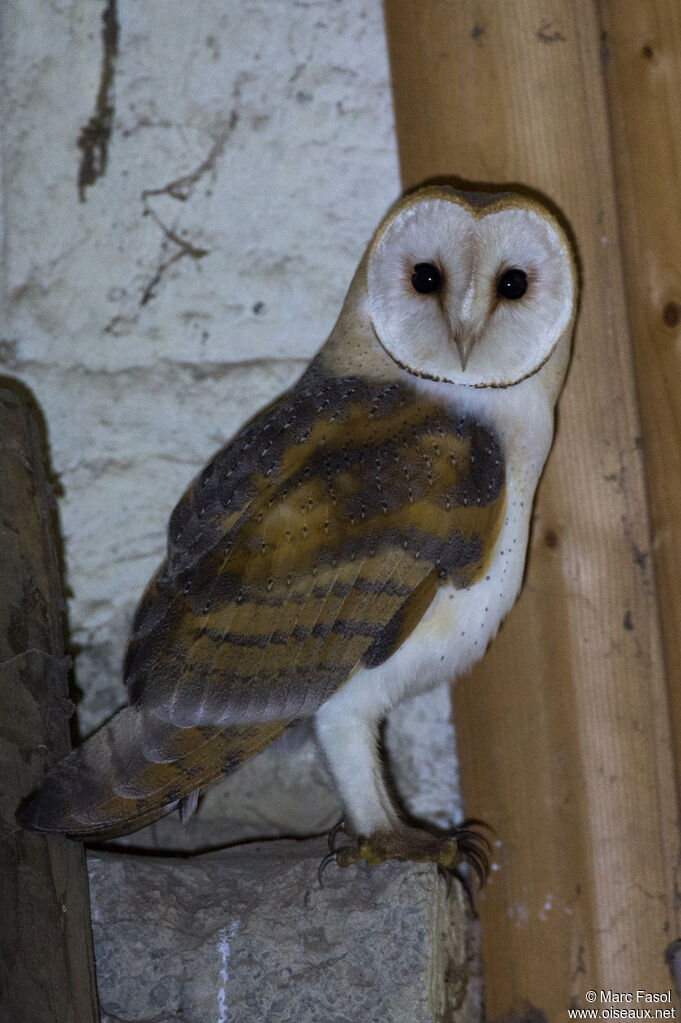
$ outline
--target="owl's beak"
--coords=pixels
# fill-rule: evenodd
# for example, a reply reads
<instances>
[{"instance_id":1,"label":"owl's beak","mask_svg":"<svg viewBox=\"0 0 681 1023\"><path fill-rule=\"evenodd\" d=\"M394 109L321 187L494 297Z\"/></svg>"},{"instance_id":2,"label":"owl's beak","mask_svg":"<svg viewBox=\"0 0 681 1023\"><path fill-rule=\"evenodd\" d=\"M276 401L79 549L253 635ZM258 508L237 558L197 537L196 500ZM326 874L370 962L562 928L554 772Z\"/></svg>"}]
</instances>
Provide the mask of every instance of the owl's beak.
<instances>
[{"instance_id":1,"label":"owl's beak","mask_svg":"<svg viewBox=\"0 0 681 1023\"><path fill-rule=\"evenodd\" d=\"M477 337L477 335L469 331L456 331L454 334L454 339L460 358L462 371L466 371L466 366Z\"/></svg>"}]
</instances>

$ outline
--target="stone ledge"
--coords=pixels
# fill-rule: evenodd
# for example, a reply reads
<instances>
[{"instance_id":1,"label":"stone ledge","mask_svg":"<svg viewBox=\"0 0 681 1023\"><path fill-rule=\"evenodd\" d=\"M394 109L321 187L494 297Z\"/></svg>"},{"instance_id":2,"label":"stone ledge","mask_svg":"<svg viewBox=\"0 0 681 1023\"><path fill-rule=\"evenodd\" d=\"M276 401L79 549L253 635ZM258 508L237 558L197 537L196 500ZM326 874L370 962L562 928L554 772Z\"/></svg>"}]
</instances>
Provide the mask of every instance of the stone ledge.
<instances>
[{"instance_id":1,"label":"stone ledge","mask_svg":"<svg viewBox=\"0 0 681 1023\"><path fill-rule=\"evenodd\" d=\"M90 851L88 858L99 994L103 1023L181 1021L185 1023L268 1023L472 1023L479 1018L480 980L471 945L471 927L460 886L453 884L450 896L433 865L385 864L378 868L352 867L342 872L330 864L323 889L317 883L317 866L327 847L323 839L300 841L275 840L185 859Z\"/></svg>"}]
</instances>

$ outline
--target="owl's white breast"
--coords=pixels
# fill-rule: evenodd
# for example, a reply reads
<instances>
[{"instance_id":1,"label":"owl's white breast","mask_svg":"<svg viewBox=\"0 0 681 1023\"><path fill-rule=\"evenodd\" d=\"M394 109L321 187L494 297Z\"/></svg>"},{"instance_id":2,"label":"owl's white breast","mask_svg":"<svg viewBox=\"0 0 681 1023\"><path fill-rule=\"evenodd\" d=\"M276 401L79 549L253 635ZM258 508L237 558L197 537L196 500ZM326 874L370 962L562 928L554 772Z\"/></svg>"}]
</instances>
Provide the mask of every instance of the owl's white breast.
<instances>
[{"instance_id":1,"label":"owl's white breast","mask_svg":"<svg viewBox=\"0 0 681 1023\"><path fill-rule=\"evenodd\" d=\"M361 668L317 713L326 720L338 715L347 721L358 716L365 718L381 717L403 698L455 678L469 671L482 656L517 597L523 576L533 497L553 436L553 410L538 379L538 375L510 389L493 391L455 388L430 381L419 381L419 387L450 403L454 397L457 406L493 426L504 450L507 500L504 520L486 576L468 588L442 587L421 621L400 648L383 664L373 669Z\"/></svg>"}]
</instances>

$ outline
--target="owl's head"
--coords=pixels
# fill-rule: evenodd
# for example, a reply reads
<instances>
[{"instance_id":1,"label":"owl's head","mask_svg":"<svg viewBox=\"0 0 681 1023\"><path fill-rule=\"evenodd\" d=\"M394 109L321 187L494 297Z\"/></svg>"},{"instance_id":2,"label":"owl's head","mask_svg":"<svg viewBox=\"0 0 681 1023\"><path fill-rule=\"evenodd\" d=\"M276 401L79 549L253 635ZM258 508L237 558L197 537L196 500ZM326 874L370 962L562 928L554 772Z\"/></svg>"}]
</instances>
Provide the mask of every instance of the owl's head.
<instances>
[{"instance_id":1,"label":"owl's head","mask_svg":"<svg viewBox=\"0 0 681 1023\"><path fill-rule=\"evenodd\" d=\"M393 208L379 226L367 252L365 267L369 316L378 341L396 363L417 376L475 387L509 387L534 373L545 364L562 338L569 342L577 292L574 257L567 235L554 215L540 203L514 194L498 195L460 192L444 187L429 187L410 194Z\"/></svg>"}]
</instances>

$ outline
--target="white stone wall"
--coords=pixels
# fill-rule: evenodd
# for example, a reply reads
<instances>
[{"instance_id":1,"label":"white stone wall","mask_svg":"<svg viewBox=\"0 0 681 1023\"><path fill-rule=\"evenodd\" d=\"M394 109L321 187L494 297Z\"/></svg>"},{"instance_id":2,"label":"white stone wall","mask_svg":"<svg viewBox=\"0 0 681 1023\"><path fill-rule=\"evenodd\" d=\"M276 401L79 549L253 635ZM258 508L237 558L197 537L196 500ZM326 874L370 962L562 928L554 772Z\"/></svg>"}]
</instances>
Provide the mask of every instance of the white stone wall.
<instances>
[{"instance_id":1,"label":"white stone wall","mask_svg":"<svg viewBox=\"0 0 681 1023\"><path fill-rule=\"evenodd\" d=\"M128 621L146 581L163 556L167 515L194 474L247 417L294 380L325 338L334 321L357 261L380 216L400 191L381 4L359 0L200 0L180 5L163 0L4 0L0 16L3 43L2 102L3 317L0 327L0 373L20 378L33 390L47 420L52 464L61 488L59 498L77 682L83 693L78 709L81 731L88 732L123 701L119 669ZM94 146L89 169L103 172L90 183L78 139L94 116L111 132L105 154ZM431 718L441 718L444 698L435 694ZM438 804L451 798L450 770ZM100 19L107 10L106 46Z\"/></svg>"},{"instance_id":2,"label":"white stone wall","mask_svg":"<svg viewBox=\"0 0 681 1023\"><path fill-rule=\"evenodd\" d=\"M88 690L80 708L86 728L110 709L118 694L105 695L122 651L124 625L145 582L162 556L166 517L192 475L246 418L295 378L329 332L366 239L399 187L381 9L377 3L211 0L171 5L165 0L117 0L118 54L112 56L111 100L115 110L105 173L78 198L79 134L94 112L103 60L101 16L106 4L83 0L49 4L19 0L5 10L4 153L5 268L7 301L2 327L2 370L32 386L48 420L53 465L64 491L60 503L69 587L72 638L80 646L79 683Z\"/></svg>"}]
</instances>

